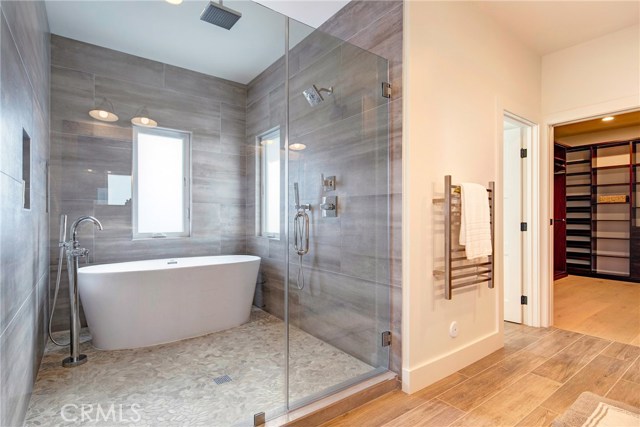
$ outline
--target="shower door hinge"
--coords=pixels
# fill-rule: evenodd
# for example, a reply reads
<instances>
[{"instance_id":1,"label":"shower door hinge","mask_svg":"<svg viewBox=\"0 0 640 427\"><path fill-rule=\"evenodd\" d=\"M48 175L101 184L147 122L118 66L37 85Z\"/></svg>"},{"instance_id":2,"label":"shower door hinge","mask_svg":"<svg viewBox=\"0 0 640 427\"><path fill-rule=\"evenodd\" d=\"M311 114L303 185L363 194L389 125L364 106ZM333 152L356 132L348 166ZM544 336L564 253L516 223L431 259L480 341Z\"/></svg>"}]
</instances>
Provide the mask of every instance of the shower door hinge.
<instances>
[{"instance_id":1,"label":"shower door hinge","mask_svg":"<svg viewBox=\"0 0 640 427\"><path fill-rule=\"evenodd\" d=\"M265 412L261 412L254 414L254 427L260 426L265 424L266 422L266 417Z\"/></svg>"},{"instance_id":2,"label":"shower door hinge","mask_svg":"<svg viewBox=\"0 0 640 427\"><path fill-rule=\"evenodd\" d=\"M527 231L528 225L527 227L527 222L521 222L520 227L520 229L522 232Z\"/></svg>"},{"instance_id":3,"label":"shower door hinge","mask_svg":"<svg viewBox=\"0 0 640 427\"><path fill-rule=\"evenodd\" d=\"M391 84L387 82L383 82L382 85L382 97L387 98L391 98Z\"/></svg>"},{"instance_id":4,"label":"shower door hinge","mask_svg":"<svg viewBox=\"0 0 640 427\"><path fill-rule=\"evenodd\" d=\"M521 305L528 305L528 297L523 295L521 297Z\"/></svg>"},{"instance_id":5,"label":"shower door hinge","mask_svg":"<svg viewBox=\"0 0 640 427\"><path fill-rule=\"evenodd\" d=\"M526 148L522 148L520 151L520 157L523 158L527 158L528 153Z\"/></svg>"},{"instance_id":6,"label":"shower door hinge","mask_svg":"<svg viewBox=\"0 0 640 427\"><path fill-rule=\"evenodd\" d=\"M390 331L386 331L382 333L382 347L386 347L391 345L392 339L392 335Z\"/></svg>"}]
</instances>

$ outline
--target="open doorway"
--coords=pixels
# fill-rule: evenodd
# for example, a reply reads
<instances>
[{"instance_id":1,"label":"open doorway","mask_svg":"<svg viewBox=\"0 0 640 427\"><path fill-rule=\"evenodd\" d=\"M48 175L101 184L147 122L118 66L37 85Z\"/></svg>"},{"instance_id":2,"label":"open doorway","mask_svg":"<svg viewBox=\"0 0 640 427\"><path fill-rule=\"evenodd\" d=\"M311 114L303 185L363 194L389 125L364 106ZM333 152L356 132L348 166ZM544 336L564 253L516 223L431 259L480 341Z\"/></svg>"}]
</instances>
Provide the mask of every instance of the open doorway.
<instances>
[{"instance_id":1,"label":"open doorway","mask_svg":"<svg viewBox=\"0 0 640 427\"><path fill-rule=\"evenodd\" d=\"M640 343L640 239L640 111L600 117L554 127L553 235L554 241L554 326L560 328L636 345Z\"/></svg>"},{"instance_id":2,"label":"open doorway","mask_svg":"<svg viewBox=\"0 0 640 427\"><path fill-rule=\"evenodd\" d=\"M528 288L529 248L528 240L529 204L531 191L529 173L530 168L528 155L528 151L531 146L534 130L534 124L510 113L505 113L503 120L503 198L502 202L503 212L503 246L504 320L516 323L523 323L523 307L526 303L526 292Z\"/></svg>"}]
</instances>

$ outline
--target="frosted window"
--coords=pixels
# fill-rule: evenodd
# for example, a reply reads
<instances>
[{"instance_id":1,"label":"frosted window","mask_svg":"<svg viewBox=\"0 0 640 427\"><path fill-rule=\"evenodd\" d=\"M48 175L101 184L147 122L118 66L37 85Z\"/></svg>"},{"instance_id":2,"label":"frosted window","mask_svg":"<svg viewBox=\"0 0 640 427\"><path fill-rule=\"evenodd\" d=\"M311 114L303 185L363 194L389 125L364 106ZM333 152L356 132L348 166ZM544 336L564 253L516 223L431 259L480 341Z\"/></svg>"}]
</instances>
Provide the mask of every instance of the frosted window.
<instances>
[{"instance_id":1,"label":"frosted window","mask_svg":"<svg viewBox=\"0 0 640 427\"><path fill-rule=\"evenodd\" d=\"M279 128L268 133L258 137L260 174L259 173L260 181L259 185L260 191L260 235L272 238L279 238L280 230L280 203L281 195L280 172L280 137Z\"/></svg>"},{"instance_id":2,"label":"frosted window","mask_svg":"<svg viewBox=\"0 0 640 427\"><path fill-rule=\"evenodd\" d=\"M155 129L145 129L135 128L134 185L134 238L154 237L189 236L189 185L188 175L189 165L189 134L181 132Z\"/></svg>"}]
</instances>

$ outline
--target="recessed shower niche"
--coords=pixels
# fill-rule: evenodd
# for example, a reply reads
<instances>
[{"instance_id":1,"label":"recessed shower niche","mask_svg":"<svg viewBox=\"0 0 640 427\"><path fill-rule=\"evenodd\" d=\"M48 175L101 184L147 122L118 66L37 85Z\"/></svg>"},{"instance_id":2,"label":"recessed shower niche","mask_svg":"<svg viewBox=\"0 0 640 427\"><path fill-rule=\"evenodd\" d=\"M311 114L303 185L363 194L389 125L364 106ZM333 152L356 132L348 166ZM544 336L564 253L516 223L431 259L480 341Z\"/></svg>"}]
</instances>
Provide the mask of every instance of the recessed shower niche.
<instances>
[{"instance_id":1,"label":"recessed shower niche","mask_svg":"<svg viewBox=\"0 0 640 427\"><path fill-rule=\"evenodd\" d=\"M249 1L229 1L224 4L242 15L230 30L199 20L203 5L194 0L174 6L164 2L51 2L46 6L57 21L51 30L51 224L57 224L60 214L95 216L105 230L79 229L78 238L89 251L88 263L115 265L132 261L161 260L172 269L183 258L225 255L250 255L260 257L260 271L256 286L262 303L252 306L248 323L194 338L143 348L102 351L92 346L90 329L84 329L81 350L90 360L76 369L66 389L55 380L36 383L27 425L50 422L80 382L92 401L105 403L116 396L139 396L143 422L154 424L183 415L187 423L202 422L208 425L253 425L253 415L264 411L268 420L389 370L389 349L381 338L390 328L389 157L389 101L379 90L389 78L388 60ZM181 165L181 193L162 185L153 190L159 198L172 197L185 227L175 233L146 233L136 227L141 175L136 142L138 131L188 136L177 157L148 158L151 166L174 160ZM53 324L56 334L68 329L68 301L64 276ZM62 350L51 347L45 357L43 377L56 375ZM123 25L92 29L83 16L111 16ZM301 209L305 215L301 237L303 257L296 249L294 218ZM208 307L230 307L221 292L215 293ZM149 217L168 218L170 206L151 208ZM149 129L131 123L137 117L153 120L158 126ZM104 110L115 121L101 121L88 112ZM317 94L310 103L304 92L315 87ZM145 35L135 31L137 24L153 29ZM175 296L175 310L190 310ZM175 284L186 293L188 277ZM51 242L57 242L58 229L51 226ZM51 268L58 266L56 251L52 251ZM215 46L216 55L201 55ZM157 184L170 174L156 175ZM160 291L147 299L160 299Z\"/></svg>"}]
</instances>

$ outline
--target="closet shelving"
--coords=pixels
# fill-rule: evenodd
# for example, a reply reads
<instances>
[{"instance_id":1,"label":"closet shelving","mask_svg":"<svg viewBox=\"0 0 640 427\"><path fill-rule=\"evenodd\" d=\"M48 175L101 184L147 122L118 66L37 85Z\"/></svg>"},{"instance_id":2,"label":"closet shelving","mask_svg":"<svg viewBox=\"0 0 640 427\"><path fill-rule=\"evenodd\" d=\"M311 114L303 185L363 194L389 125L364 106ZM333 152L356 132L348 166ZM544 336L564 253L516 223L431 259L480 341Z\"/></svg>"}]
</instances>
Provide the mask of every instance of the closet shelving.
<instances>
[{"instance_id":1,"label":"closet shelving","mask_svg":"<svg viewBox=\"0 0 640 427\"><path fill-rule=\"evenodd\" d=\"M639 149L640 140L606 143L567 149L567 174L566 196L567 206L567 265L569 274L574 274L604 277L616 277L640 281L640 229L637 225L640 218L640 209L638 205L638 172L640 166Z\"/></svg>"},{"instance_id":2,"label":"closet shelving","mask_svg":"<svg viewBox=\"0 0 640 427\"><path fill-rule=\"evenodd\" d=\"M592 268L592 254L591 229L592 225L591 208L591 153L590 149L579 148L567 150L566 171L566 241L567 269L569 273L577 274L590 272Z\"/></svg>"}]
</instances>

